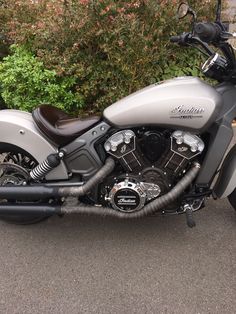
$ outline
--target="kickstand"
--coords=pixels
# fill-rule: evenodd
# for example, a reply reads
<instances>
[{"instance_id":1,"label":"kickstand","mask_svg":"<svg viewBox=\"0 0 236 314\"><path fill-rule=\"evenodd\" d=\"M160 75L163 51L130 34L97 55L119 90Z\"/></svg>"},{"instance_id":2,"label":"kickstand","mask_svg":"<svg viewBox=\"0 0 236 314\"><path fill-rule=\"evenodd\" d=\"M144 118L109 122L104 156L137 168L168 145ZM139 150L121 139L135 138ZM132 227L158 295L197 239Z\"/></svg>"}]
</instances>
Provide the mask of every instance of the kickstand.
<instances>
[{"instance_id":1,"label":"kickstand","mask_svg":"<svg viewBox=\"0 0 236 314\"><path fill-rule=\"evenodd\" d=\"M192 228L196 226L195 219L194 221L192 208L189 204L185 204L187 205L184 205L184 208L186 216L186 220L188 227Z\"/></svg>"}]
</instances>

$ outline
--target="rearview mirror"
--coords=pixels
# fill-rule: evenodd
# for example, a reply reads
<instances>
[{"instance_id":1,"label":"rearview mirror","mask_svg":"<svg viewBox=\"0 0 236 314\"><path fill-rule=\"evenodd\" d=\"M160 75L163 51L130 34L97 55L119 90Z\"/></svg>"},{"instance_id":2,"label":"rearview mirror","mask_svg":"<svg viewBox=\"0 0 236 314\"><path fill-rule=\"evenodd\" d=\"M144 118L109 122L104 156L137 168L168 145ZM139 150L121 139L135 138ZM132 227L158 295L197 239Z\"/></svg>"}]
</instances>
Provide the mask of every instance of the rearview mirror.
<instances>
[{"instance_id":1,"label":"rearview mirror","mask_svg":"<svg viewBox=\"0 0 236 314\"><path fill-rule=\"evenodd\" d=\"M181 3L178 8L177 13L178 18L181 19L185 17L189 12L189 5L185 3Z\"/></svg>"}]
</instances>

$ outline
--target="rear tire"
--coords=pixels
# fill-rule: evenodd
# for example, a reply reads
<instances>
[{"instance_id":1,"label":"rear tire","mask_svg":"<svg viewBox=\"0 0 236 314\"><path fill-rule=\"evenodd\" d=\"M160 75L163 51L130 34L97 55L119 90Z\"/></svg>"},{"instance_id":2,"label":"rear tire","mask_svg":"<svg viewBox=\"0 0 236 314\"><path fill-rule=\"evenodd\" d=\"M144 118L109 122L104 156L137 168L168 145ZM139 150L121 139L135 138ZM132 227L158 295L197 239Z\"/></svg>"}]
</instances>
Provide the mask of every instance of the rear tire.
<instances>
[{"instance_id":1,"label":"rear tire","mask_svg":"<svg viewBox=\"0 0 236 314\"><path fill-rule=\"evenodd\" d=\"M236 188L228 197L228 199L232 207L236 210Z\"/></svg>"},{"instance_id":2,"label":"rear tire","mask_svg":"<svg viewBox=\"0 0 236 314\"><path fill-rule=\"evenodd\" d=\"M10 215L3 215L5 216L0 216L0 220L4 221L10 224L21 225L29 225L39 223L45 220L46 220L51 216L40 216L32 215L28 216Z\"/></svg>"},{"instance_id":3,"label":"rear tire","mask_svg":"<svg viewBox=\"0 0 236 314\"><path fill-rule=\"evenodd\" d=\"M28 172L38 165L38 163L29 153L18 147L14 145L4 143L0 143L0 166L5 163L9 163L17 165ZM10 224L25 225L38 223L45 220L51 216L45 215L31 214L33 215L0 215L0 219ZM1 183L0 185L12 184L8 178L4 180L4 173L0 173L0 177ZM14 174L8 177L14 179ZM7 182L7 184L3 183ZM1 207L1 201L0 204Z\"/></svg>"}]
</instances>

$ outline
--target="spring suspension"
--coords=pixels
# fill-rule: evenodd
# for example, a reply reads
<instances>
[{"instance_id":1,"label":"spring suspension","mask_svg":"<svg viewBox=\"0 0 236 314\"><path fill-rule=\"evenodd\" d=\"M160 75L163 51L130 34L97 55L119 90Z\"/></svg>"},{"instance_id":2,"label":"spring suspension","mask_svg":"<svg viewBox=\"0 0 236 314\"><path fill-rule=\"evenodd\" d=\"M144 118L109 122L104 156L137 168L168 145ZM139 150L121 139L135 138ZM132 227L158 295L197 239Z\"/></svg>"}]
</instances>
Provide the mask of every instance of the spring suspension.
<instances>
[{"instance_id":1,"label":"spring suspension","mask_svg":"<svg viewBox=\"0 0 236 314\"><path fill-rule=\"evenodd\" d=\"M52 154L47 157L47 159L33 169L30 173L30 177L35 181L36 181L44 177L53 169L57 167L60 163L60 162L64 155L60 152L57 154Z\"/></svg>"}]
</instances>

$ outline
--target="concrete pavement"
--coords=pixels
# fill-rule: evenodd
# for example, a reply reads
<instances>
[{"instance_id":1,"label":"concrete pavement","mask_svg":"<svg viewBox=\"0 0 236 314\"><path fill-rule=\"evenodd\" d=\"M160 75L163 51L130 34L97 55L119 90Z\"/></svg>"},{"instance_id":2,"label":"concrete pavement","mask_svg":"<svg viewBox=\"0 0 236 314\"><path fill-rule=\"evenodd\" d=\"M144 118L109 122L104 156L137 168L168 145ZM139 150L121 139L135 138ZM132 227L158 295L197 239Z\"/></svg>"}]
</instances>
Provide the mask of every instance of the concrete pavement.
<instances>
[{"instance_id":1,"label":"concrete pavement","mask_svg":"<svg viewBox=\"0 0 236 314\"><path fill-rule=\"evenodd\" d=\"M6 314L37 313L63 314L92 313L195 313L235 313L236 305L236 214L226 201L210 201L207 208L195 214L197 227L193 229L187 228L184 216L174 217L157 217L134 221L120 221L109 219L82 217L66 217L62 219L55 217L40 225L24 226L15 226L0 222L0 313Z\"/></svg>"}]
</instances>

